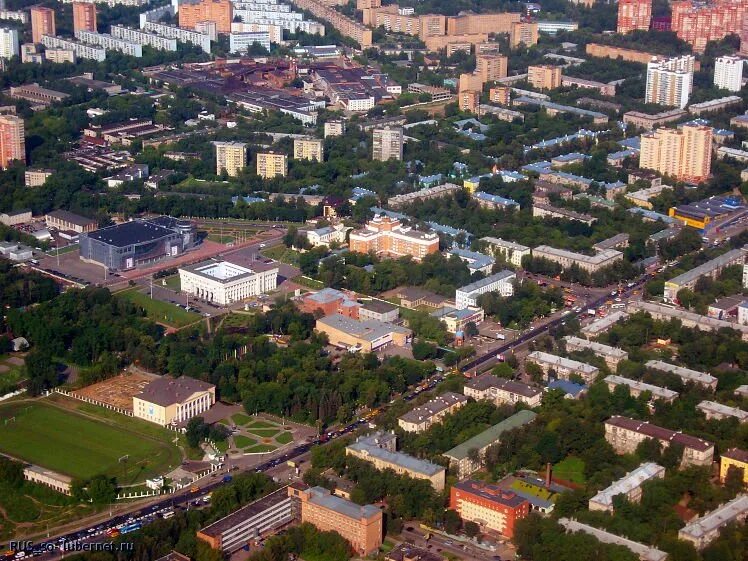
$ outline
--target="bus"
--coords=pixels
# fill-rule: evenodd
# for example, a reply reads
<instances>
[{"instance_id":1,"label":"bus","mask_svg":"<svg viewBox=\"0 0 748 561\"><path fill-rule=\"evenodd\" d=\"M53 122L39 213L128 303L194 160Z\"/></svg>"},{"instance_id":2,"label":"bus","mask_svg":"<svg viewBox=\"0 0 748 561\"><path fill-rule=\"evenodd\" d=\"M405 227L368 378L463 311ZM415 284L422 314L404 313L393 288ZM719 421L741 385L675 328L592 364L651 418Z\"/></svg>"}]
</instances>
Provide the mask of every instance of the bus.
<instances>
[{"instance_id":1,"label":"bus","mask_svg":"<svg viewBox=\"0 0 748 561\"><path fill-rule=\"evenodd\" d=\"M162 518L165 519L167 519L173 517L175 514L174 510L168 510L162 514Z\"/></svg>"},{"instance_id":2,"label":"bus","mask_svg":"<svg viewBox=\"0 0 748 561\"><path fill-rule=\"evenodd\" d=\"M143 525L139 522L132 522L134 523L129 523L122 526L119 530L122 535L139 530Z\"/></svg>"}]
</instances>

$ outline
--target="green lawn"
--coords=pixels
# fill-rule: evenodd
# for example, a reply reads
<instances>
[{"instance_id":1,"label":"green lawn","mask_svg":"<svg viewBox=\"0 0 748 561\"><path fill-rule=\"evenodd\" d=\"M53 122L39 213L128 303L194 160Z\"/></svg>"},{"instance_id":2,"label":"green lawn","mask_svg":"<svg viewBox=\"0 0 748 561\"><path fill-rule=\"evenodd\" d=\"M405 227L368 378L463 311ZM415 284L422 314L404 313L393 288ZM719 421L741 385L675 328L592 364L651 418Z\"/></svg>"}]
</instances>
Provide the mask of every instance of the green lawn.
<instances>
[{"instance_id":1,"label":"green lawn","mask_svg":"<svg viewBox=\"0 0 748 561\"><path fill-rule=\"evenodd\" d=\"M298 267L299 265L299 258L301 254L298 251L287 248L284 244L279 244L279 245L262 250L261 254L266 257L288 264Z\"/></svg>"},{"instance_id":2,"label":"green lawn","mask_svg":"<svg viewBox=\"0 0 748 561\"><path fill-rule=\"evenodd\" d=\"M247 429L256 429L273 428L278 426L274 424L266 421L258 420L254 420L247 425Z\"/></svg>"},{"instance_id":3,"label":"green lawn","mask_svg":"<svg viewBox=\"0 0 748 561\"><path fill-rule=\"evenodd\" d=\"M276 442L280 443L281 444L287 444L293 441L293 437L292 433L288 432L283 432L283 433L279 435L275 438Z\"/></svg>"},{"instance_id":4,"label":"green lawn","mask_svg":"<svg viewBox=\"0 0 748 561\"><path fill-rule=\"evenodd\" d=\"M273 445L265 444L259 444L244 450L245 453L257 453L270 452L275 450L277 448Z\"/></svg>"},{"instance_id":5,"label":"green lawn","mask_svg":"<svg viewBox=\"0 0 748 561\"><path fill-rule=\"evenodd\" d=\"M265 429L251 429L247 428L246 431L261 438L272 438L276 436L281 430L275 428Z\"/></svg>"},{"instance_id":6,"label":"green lawn","mask_svg":"<svg viewBox=\"0 0 748 561\"><path fill-rule=\"evenodd\" d=\"M181 283L179 275L173 275L164 279L160 279L165 281L167 287L177 292L181 291Z\"/></svg>"},{"instance_id":7,"label":"green lawn","mask_svg":"<svg viewBox=\"0 0 748 561\"><path fill-rule=\"evenodd\" d=\"M584 484L586 480L584 473L585 464L581 459L573 456L569 456L557 464L553 468L553 475L557 478L580 484Z\"/></svg>"},{"instance_id":8,"label":"green lawn","mask_svg":"<svg viewBox=\"0 0 748 561\"><path fill-rule=\"evenodd\" d=\"M245 448L249 446L252 446L256 444L256 440L255 440L243 435L235 435L233 438L235 447L241 449Z\"/></svg>"},{"instance_id":9,"label":"green lawn","mask_svg":"<svg viewBox=\"0 0 748 561\"><path fill-rule=\"evenodd\" d=\"M15 403L0 406L0 451L41 466L78 478L86 478L102 473L117 477L120 483L128 484L161 474L181 461L178 448L160 439L153 439L144 434L40 402L30 403ZM129 455L127 462L123 464L117 460Z\"/></svg>"},{"instance_id":10,"label":"green lawn","mask_svg":"<svg viewBox=\"0 0 748 561\"><path fill-rule=\"evenodd\" d=\"M232 416L231 418L235 425L239 426L243 426L251 421L251 417L246 414L238 413Z\"/></svg>"},{"instance_id":11,"label":"green lawn","mask_svg":"<svg viewBox=\"0 0 748 561\"><path fill-rule=\"evenodd\" d=\"M212 233L207 236L207 240L223 244L227 244L235 242L235 237L230 235L223 235Z\"/></svg>"},{"instance_id":12,"label":"green lawn","mask_svg":"<svg viewBox=\"0 0 748 561\"><path fill-rule=\"evenodd\" d=\"M166 324L178 328L195 322L200 319L200 315L193 312L188 312L182 308L173 304L155 299L151 299L149 295L142 293L137 288L133 288L117 293L118 297L126 298L143 308L149 318L157 322Z\"/></svg>"}]
</instances>

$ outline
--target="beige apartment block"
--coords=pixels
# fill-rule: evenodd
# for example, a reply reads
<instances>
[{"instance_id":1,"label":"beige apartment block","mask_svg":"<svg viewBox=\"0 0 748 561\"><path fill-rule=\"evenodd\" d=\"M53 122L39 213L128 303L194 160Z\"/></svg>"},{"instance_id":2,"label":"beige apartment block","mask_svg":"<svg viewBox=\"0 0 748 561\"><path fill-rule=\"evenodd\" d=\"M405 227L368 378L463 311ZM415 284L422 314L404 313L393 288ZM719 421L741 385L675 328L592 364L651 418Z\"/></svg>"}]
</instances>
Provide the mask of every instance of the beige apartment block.
<instances>
[{"instance_id":1,"label":"beige apartment block","mask_svg":"<svg viewBox=\"0 0 748 561\"><path fill-rule=\"evenodd\" d=\"M294 139L294 158L301 160L308 160L320 162L324 161L324 150L323 141L320 139Z\"/></svg>"},{"instance_id":2,"label":"beige apartment block","mask_svg":"<svg viewBox=\"0 0 748 561\"><path fill-rule=\"evenodd\" d=\"M266 179L271 179L279 176L284 178L288 172L288 158L286 154L272 151L257 153L257 163L256 170L258 175Z\"/></svg>"},{"instance_id":3,"label":"beige apartment block","mask_svg":"<svg viewBox=\"0 0 748 561\"><path fill-rule=\"evenodd\" d=\"M561 86L562 75L562 71L561 67L549 65L534 65L528 67L528 81L534 88L543 90L554 89Z\"/></svg>"},{"instance_id":4,"label":"beige apartment block","mask_svg":"<svg viewBox=\"0 0 748 561\"><path fill-rule=\"evenodd\" d=\"M221 142L217 141L213 143L216 149L216 174L219 175L225 171L229 176L237 176L240 170L246 167L247 157L246 144L239 142Z\"/></svg>"}]
</instances>

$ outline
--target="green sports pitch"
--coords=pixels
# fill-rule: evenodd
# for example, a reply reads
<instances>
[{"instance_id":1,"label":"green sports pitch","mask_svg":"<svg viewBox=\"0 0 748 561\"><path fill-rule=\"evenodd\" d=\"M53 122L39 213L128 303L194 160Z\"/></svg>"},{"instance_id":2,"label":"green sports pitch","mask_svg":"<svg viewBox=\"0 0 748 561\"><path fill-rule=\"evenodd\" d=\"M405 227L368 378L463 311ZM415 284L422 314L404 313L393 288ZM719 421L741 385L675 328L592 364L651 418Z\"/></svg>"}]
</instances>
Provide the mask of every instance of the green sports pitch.
<instances>
[{"instance_id":1,"label":"green sports pitch","mask_svg":"<svg viewBox=\"0 0 748 561\"><path fill-rule=\"evenodd\" d=\"M97 419L41 402L22 402L0 406L0 451L17 458L77 478L86 479L98 474L104 474L116 477L120 484L131 484L164 473L181 462L181 456L177 447L168 441L169 435L159 438L137 431L137 424L142 421L123 416L115 421Z\"/></svg>"}]
</instances>

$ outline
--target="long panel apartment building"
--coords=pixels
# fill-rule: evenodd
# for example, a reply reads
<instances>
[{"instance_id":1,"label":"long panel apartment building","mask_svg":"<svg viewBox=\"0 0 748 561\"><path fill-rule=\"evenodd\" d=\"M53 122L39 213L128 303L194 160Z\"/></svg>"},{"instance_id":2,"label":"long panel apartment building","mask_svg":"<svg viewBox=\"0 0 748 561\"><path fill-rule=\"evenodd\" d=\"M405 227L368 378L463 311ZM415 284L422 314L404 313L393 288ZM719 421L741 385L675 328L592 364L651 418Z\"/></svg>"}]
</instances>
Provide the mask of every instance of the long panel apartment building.
<instances>
[{"instance_id":1,"label":"long panel apartment building","mask_svg":"<svg viewBox=\"0 0 748 561\"><path fill-rule=\"evenodd\" d=\"M612 484L599 492L589 500L589 510L610 512L614 512L613 498L618 495L624 495L629 502L635 503L640 502L642 495L642 485L646 482L655 479L663 479L665 474L665 468L655 463L649 462L642 464L634 470Z\"/></svg>"},{"instance_id":2,"label":"long panel apartment building","mask_svg":"<svg viewBox=\"0 0 748 561\"><path fill-rule=\"evenodd\" d=\"M613 416L605 422L605 437L618 454L627 454L634 453L641 442L650 439L657 440L663 449L667 447L672 443L677 443L683 447L682 466L694 465L699 466L710 466L713 460L714 452L714 443L684 433L671 430L643 421L621 416Z\"/></svg>"},{"instance_id":3,"label":"long panel apartment building","mask_svg":"<svg viewBox=\"0 0 748 561\"><path fill-rule=\"evenodd\" d=\"M276 532L297 518L296 508L293 499L289 496L288 487L283 487L239 509L198 531L196 536L206 542L213 548L230 554L246 545L249 541L259 539Z\"/></svg>"},{"instance_id":4,"label":"long panel apartment building","mask_svg":"<svg viewBox=\"0 0 748 561\"><path fill-rule=\"evenodd\" d=\"M456 289L455 295L456 309L463 309L476 306L480 295L492 292L497 292L503 297L507 297L514 294L514 283L516 279L516 275L513 271L505 270Z\"/></svg>"},{"instance_id":5,"label":"long panel apartment building","mask_svg":"<svg viewBox=\"0 0 748 561\"><path fill-rule=\"evenodd\" d=\"M621 349L600 343L591 341L573 336L566 336L564 339L567 351L571 352L576 351L591 351L597 356L604 359L607 365L615 372L619 363L628 358L628 353Z\"/></svg>"},{"instance_id":6,"label":"long panel apartment building","mask_svg":"<svg viewBox=\"0 0 748 561\"><path fill-rule=\"evenodd\" d=\"M668 302L677 302L677 295L679 291L686 288L693 289L698 281L703 277L708 277L715 280L724 269L733 265L741 265L745 262L746 248L738 248L729 251L711 260L669 280L665 281L663 296L664 300Z\"/></svg>"},{"instance_id":7,"label":"long panel apartment building","mask_svg":"<svg viewBox=\"0 0 748 561\"><path fill-rule=\"evenodd\" d=\"M173 52L177 50L177 40L173 38L164 37L160 35L130 28L119 25L112 25L110 29L110 33L112 37L140 45L147 45L160 50L172 51Z\"/></svg>"},{"instance_id":8,"label":"long panel apartment building","mask_svg":"<svg viewBox=\"0 0 748 561\"><path fill-rule=\"evenodd\" d=\"M579 376L587 384L592 383L599 373L599 369L591 365L541 351L533 351L527 357L526 361L536 365L541 368L544 374L550 377L551 371L555 373L556 378L565 380L569 380L571 376Z\"/></svg>"},{"instance_id":9,"label":"long panel apartment building","mask_svg":"<svg viewBox=\"0 0 748 561\"><path fill-rule=\"evenodd\" d=\"M681 529L678 534L679 539L691 542L699 551L718 537L721 529L725 526L732 523L744 523L748 515L748 494L740 494L734 499L701 517L694 519Z\"/></svg>"},{"instance_id":10,"label":"long panel apartment building","mask_svg":"<svg viewBox=\"0 0 748 561\"><path fill-rule=\"evenodd\" d=\"M41 43L48 49L60 49L72 51L77 58L92 59L100 62L106 60L106 49L100 46L88 44L74 40L54 36L44 35L41 38Z\"/></svg>"},{"instance_id":11,"label":"long panel apartment building","mask_svg":"<svg viewBox=\"0 0 748 561\"><path fill-rule=\"evenodd\" d=\"M127 55L139 58L142 57L142 45L137 43L115 37L111 35L83 30L79 30L75 32L75 37L84 43L94 45L98 45L107 50L117 51Z\"/></svg>"},{"instance_id":12,"label":"long panel apartment building","mask_svg":"<svg viewBox=\"0 0 748 561\"><path fill-rule=\"evenodd\" d=\"M490 401L496 405L508 404L513 405L519 402L523 403L530 407L535 407L541 404L543 393L541 389L516 381L497 377L489 372L472 379L465 384L463 392L465 396L478 400L485 400Z\"/></svg>"},{"instance_id":13,"label":"long panel apartment building","mask_svg":"<svg viewBox=\"0 0 748 561\"><path fill-rule=\"evenodd\" d=\"M167 38L172 38L184 42L193 44L199 46L205 53L210 53L210 48L211 40L209 35L195 31L184 29L175 26L149 21L144 21L142 27L143 30L157 34Z\"/></svg>"},{"instance_id":14,"label":"long panel apartment building","mask_svg":"<svg viewBox=\"0 0 748 561\"><path fill-rule=\"evenodd\" d=\"M436 491L440 492L445 488L446 476L446 469L442 466L396 451L396 435L379 432L369 436L357 438L355 442L346 447L346 455L355 457L372 464L376 469L381 470L389 469L400 475L406 475L414 479L423 479L428 481Z\"/></svg>"},{"instance_id":15,"label":"long panel apartment building","mask_svg":"<svg viewBox=\"0 0 748 561\"><path fill-rule=\"evenodd\" d=\"M531 255L531 248L511 241L493 237L484 237L479 240L485 243L490 249L495 256L502 256L506 262L511 264L517 267L521 267L523 257Z\"/></svg>"},{"instance_id":16,"label":"long panel apartment building","mask_svg":"<svg viewBox=\"0 0 748 561\"><path fill-rule=\"evenodd\" d=\"M610 266L623 259L623 253L612 249L600 251L593 255L588 255L568 250L555 248L545 245L541 245L532 250L533 257L543 258L559 264L565 269L575 264L580 268L590 273L596 272L606 267Z\"/></svg>"},{"instance_id":17,"label":"long panel apartment building","mask_svg":"<svg viewBox=\"0 0 748 561\"><path fill-rule=\"evenodd\" d=\"M467 399L464 395L453 392L445 392L399 417L398 424L404 431L418 433L426 431L434 424L438 423L446 416L456 411L467 403Z\"/></svg>"},{"instance_id":18,"label":"long panel apartment building","mask_svg":"<svg viewBox=\"0 0 748 561\"><path fill-rule=\"evenodd\" d=\"M673 374L682 379L684 383L693 383L701 386L706 389L715 390L718 382L717 378L706 373L678 366L658 360L650 360L645 363L645 367L652 370Z\"/></svg>"},{"instance_id":19,"label":"long panel apartment building","mask_svg":"<svg viewBox=\"0 0 748 561\"><path fill-rule=\"evenodd\" d=\"M629 388L630 396L637 397L645 392L649 392L654 400L662 400L668 403L672 402L680 395L675 391L639 381L630 379L616 375L610 375L603 379L611 393L618 386L625 386Z\"/></svg>"}]
</instances>

